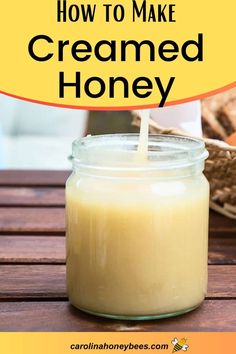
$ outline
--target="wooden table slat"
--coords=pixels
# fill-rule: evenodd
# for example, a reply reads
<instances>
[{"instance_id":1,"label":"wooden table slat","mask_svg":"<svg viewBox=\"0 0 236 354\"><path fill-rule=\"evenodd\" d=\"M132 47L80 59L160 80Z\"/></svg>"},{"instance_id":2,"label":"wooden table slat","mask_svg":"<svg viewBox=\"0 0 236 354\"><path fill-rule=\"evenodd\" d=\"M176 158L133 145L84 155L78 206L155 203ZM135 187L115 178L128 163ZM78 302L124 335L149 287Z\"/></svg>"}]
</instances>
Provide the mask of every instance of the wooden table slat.
<instances>
[{"instance_id":1,"label":"wooden table slat","mask_svg":"<svg viewBox=\"0 0 236 354\"><path fill-rule=\"evenodd\" d=\"M65 221L64 208L44 207L37 208L37 207L29 208L31 207L16 208L18 207L0 207L0 233L9 232L21 233L40 232L65 232ZM220 234L228 235L236 238L236 224L235 220L228 219L211 211L210 218L210 234L216 236L219 231ZM222 222L221 223L221 218L228 221Z\"/></svg>"},{"instance_id":2,"label":"wooden table slat","mask_svg":"<svg viewBox=\"0 0 236 354\"><path fill-rule=\"evenodd\" d=\"M25 186L37 186L64 187L65 183L67 179L72 172L67 170L65 171L60 171L30 170L24 171L26 170L0 170L0 186L15 186L13 187L20 186L18 187Z\"/></svg>"},{"instance_id":3,"label":"wooden table slat","mask_svg":"<svg viewBox=\"0 0 236 354\"><path fill-rule=\"evenodd\" d=\"M0 206L9 206L11 207L16 206L20 207L35 206L44 206L48 207L53 206L60 206L64 207L65 203L65 192L64 188L58 188L40 187L36 188L34 187L28 188L24 187L20 188L10 187L0 187Z\"/></svg>"},{"instance_id":4,"label":"wooden table slat","mask_svg":"<svg viewBox=\"0 0 236 354\"><path fill-rule=\"evenodd\" d=\"M0 236L0 263L40 263L44 264L48 263L55 264L61 263L65 263L65 237L57 236L52 237L46 236Z\"/></svg>"},{"instance_id":5,"label":"wooden table slat","mask_svg":"<svg viewBox=\"0 0 236 354\"><path fill-rule=\"evenodd\" d=\"M209 250L208 254L209 264L220 264L225 265L236 264L236 237L232 237L228 238L229 237L225 236L221 238L217 238L211 237L209 239Z\"/></svg>"},{"instance_id":6,"label":"wooden table slat","mask_svg":"<svg viewBox=\"0 0 236 354\"><path fill-rule=\"evenodd\" d=\"M27 233L38 232L45 233L49 232L60 233L65 231L65 223L64 208L40 208L0 208L0 233L9 232Z\"/></svg>"},{"instance_id":7,"label":"wooden table slat","mask_svg":"<svg viewBox=\"0 0 236 354\"><path fill-rule=\"evenodd\" d=\"M42 207L59 206L64 207L65 203L65 198L64 183L60 188L58 187L53 188L47 187L8 187L1 187L1 173L4 171L0 171L0 207L5 207L9 206L11 210L13 206L25 207L38 206ZM211 232L215 232L220 233L224 232L233 233L236 235L236 221L225 217L212 211L210 213L210 228ZM26 208L26 213L28 210ZM0 209L1 214L1 208Z\"/></svg>"},{"instance_id":8,"label":"wooden table slat","mask_svg":"<svg viewBox=\"0 0 236 354\"><path fill-rule=\"evenodd\" d=\"M0 240L0 263L30 263L28 264L39 263L45 264L49 263L52 264L65 263L65 238L60 236L56 236L51 237L47 236L17 235L1 235ZM231 265L236 264L236 238L229 237L231 238L223 237L225 238L209 238L209 264L227 264Z\"/></svg>"},{"instance_id":9,"label":"wooden table slat","mask_svg":"<svg viewBox=\"0 0 236 354\"><path fill-rule=\"evenodd\" d=\"M227 232L227 234L231 234L234 237L236 237L236 220L228 218L220 214L213 211L210 211L209 228L211 233L213 234L213 233L220 236L224 236Z\"/></svg>"},{"instance_id":10,"label":"wooden table slat","mask_svg":"<svg viewBox=\"0 0 236 354\"><path fill-rule=\"evenodd\" d=\"M29 298L31 299L62 298L67 298L66 292L65 269L65 265L0 265L0 299L25 299ZM208 298L236 298L236 266L213 266L209 266L209 277Z\"/></svg>"},{"instance_id":11,"label":"wooden table slat","mask_svg":"<svg viewBox=\"0 0 236 354\"><path fill-rule=\"evenodd\" d=\"M0 171L0 318L0 331L235 331L236 327L236 221L210 211L209 265L209 280L208 297L200 308L186 315L164 320L141 322L105 320L82 313L71 306L67 300L65 280L65 244L64 185L71 171Z\"/></svg>"},{"instance_id":12,"label":"wooden table slat","mask_svg":"<svg viewBox=\"0 0 236 354\"><path fill-rule=\"evenodd\" d=\"M180 332L199 331L234 331L236 328L236 300L206 300L201 307L187 314L169 319L146 321L118 321L95 317L84 313L71 306L67 301L55 302L7 302L0 303L0 331L74 331L72 332L95 331L105 332L114 331L151 331L155 332L170 331Z\"/></svg>"}]
</instances>

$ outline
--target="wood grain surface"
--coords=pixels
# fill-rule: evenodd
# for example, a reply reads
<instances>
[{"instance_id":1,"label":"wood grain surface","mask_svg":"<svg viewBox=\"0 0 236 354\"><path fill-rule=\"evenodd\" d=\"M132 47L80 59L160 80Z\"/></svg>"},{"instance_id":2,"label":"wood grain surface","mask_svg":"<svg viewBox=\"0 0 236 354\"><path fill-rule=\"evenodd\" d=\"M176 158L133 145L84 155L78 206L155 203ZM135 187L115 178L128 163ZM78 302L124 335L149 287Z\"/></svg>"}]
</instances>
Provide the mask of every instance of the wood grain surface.
<instances>
[{"instance_id":1,"label":"wood grain surface","mask_svg":"<svg viewBox=\"0 0 236 354\"><path fill-rule=\"evenodd\" d=\"M65 238L60 236L34 236L30 235L24 236L19 235L15 236L6 236L0 235L0 263L22 263L35 264L33 263L49 264L47 263L56 264L65 263Z\"/></svg>"},{"instance_id":2,"label":"wood grain surface","mask_svg":"<svg viewBox=\"0 0 236 354\"><path fill-rule=\"evenodd\" d=\"M231 331L236 328L236 321L235 317L236 309L236 300L206 300L201 307L187 314L169 319L146 321L124 321L112 320L96 317L82 312L76 309L66 301L36 302L0 302L0 331L74 331L72 332L95 331L105 332L114 331L152 331L156 332L171 331L180 332L201 331Z\"/></svg>"},{"instance_id":3,"label":"wood grain surface","mask_svg":"<svg viewBox=\"0 0 236 354\"><path fill-rule=\"evenodd\" d=\"M236 331L236 222L214 212L210 212L209 263L209 283L207 299L200 308L188 314L174 318L152 321L119 321L100 318L86 314L76 309L68 303L66 291L65 270L65 234L64 185L70 171L0 171L0 331Z\"/></svg>"},{"instance_id":4,"label":"wood grain surface","mask_svg":"<svg viewBox=\"0 0 236 354\"><path fill-rule=\"evenodd\" d=\"M65 238L63 237L52 234L45 236L35 236L30 234L28 235L0 235L0 263L27 263L31 264L35 263L48 264L52 264L65 263ZM222 238L209 238L209 264L220 264L222 265L227 264L231 265L236 264L236 242L234 237L226 237Z\"/></svg>"},{"instance_id":5,"label":"wood grain surface","mask_svg":"<svg viewBox=\"0 0 236 354\"><path fill-rule=\"evenodd\" d=\"M50 171L28 170L26 171L22 170L2 170L0 173L0 186L12 186L16 187L20 186L20 187L24 186L28 187L29 186L42 186L57 187L59 186L63 188L67 179L71 173L71 171Z\"/></svg>"},{"instance_id":6,"label":"wood grain surface","mask_svg":"<svg viewBox=\"0 0 236 354\"><path fill-rule=\"evenodd\" d=\"M12 232L23 233L33 233L31 232L40 233L65 233L65 217L64 208L36 208L26 207L22 208L10 207L6 208L0 207L0 233Z\"/></svg>"},{"instance_id":7,"label":"wood grain surface","mask_svg":"<svg viewBox=\"0 0 236 354\"><path fill-rule=\"evenodd\" d=\"M0 233L9 232L21 233L38 232L65 232L65 215L63 207L28 207L15 207L14 205L11 207L0 207ZM213 212L211 212L209 229L210 235L215 237L219 236L222 237L229 236L236 237L236 224L235 220L229 219Z\"/></svg>"},{"instance_id":8,"label":"wood grain surface","mask_svg":"<svg viewBox=\"0 0 236 354\"><path fill-rule=\"evenodd\" d=\"M0 265L0 300L22 298L20 299L29 298L33 299L52 298L67 299L66 286L65 265L57 265ZM217 298L236 299L236 266L214 266L212 264L209 268L209 281L207 298Z\"/></svg>"},{"instance_id":9,"label":"wood grain surface","mask_svg":"<svg viewBox=\"0 0 236 354\"><path fill-rule=\"evenodd\" d=\"M209 255L208 260L209 258L209 264L236 264L236 234L235 237L227 237L227 235L224 236L219 238L210 237L209 240Z\"/></svg>"},{"instance_id":10,"label":"wood grain surface","mask_svg":"<svg viewBox=\"0 0 236 354\"><path fill-rule=\"evenodd\" d=\"M20 188L12 187L0 187L0 206L3 207L7 206L11 207L16 206L20 207L23 206L45 206L47 207L52 206L56 206L56 207L65 205L65 193L64 188L59 188L41 187L37 188L33 187L28 188L24 187Z\"/></svg>"}]
</instances>

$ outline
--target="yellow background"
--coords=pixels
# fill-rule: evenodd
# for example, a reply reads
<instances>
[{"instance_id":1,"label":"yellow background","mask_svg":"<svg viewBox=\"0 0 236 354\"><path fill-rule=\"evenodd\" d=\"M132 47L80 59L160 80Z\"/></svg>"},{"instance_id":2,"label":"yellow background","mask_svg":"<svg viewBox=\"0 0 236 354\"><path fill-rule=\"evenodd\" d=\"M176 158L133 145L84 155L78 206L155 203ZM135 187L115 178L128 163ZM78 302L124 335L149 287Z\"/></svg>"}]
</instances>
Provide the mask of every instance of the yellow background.
<instances>
[{"instance_id":1,"label":"yellow background","mask_svg":"<svg viewBox=\"0 0 236 354\"><path fill-rule=\"evenodd\" d=\"M183 100L220 88L235 81L236 72L235 67L236 58L235 37L235 0L216 1L210 0L200 0L196 1L182 0L176 1L175 15L176 23L144 23L140 21L133 23L131 14L132 6L132 0L121 0L117 2L125 5L126 15L124 22L105 22L103 3L110 3L106 1L83 0L82 2L67 0L68 4L97 4L95 19L93 23L78 21L79 22L56 23L56 0L43 0L39 1L25 0L18 1L14 0L1 2L0 20L1 34L0 77L0 91L29 99L56 104L71 105L82 107L115 107L149 105L157 104L161 99L156 89L149 98L143 99L135 97L132 93L128 99L122 98L122 92L117 92L117 97L113 99L109 98L107 94L100 98L96 99L89 98L84 95L79 99L75 97L75 90L71 88L64 89L66 94L64 99L59 98L58 90L59 72L64 70L66 81L75 81L75 72L80 71L85 79L94 76L100 76L106 81L109 76L124 76L132 82L137 76L146 76L152 78L159 75L165 86L171 76L177 77L168 98L168 102ZM133 39L139 41L147 39L157 43L170 38L180 44L190 39L197 39L197 33L204 33L204 62L187 62L180 55L174 62L165 62L159 59L151 63L146 60L139 62L134 62L133 57L127 62L107 62L103 63L93 58L85 62L77 62L71 56L67 45L66 50L66 60L62 62L57 62L57 41L69 39L71 43L77 40L83 39L89 41L92 45L101 39L113 40L124 40ZM28 55L28 44L31 38L39 34L46 34L54 40L54 44L44 45L44 51L48 47L52 48L55 54L53 58L46 62L36 62ZM147 1L148 4L175 3L172 1ZM138 0L139 5L143 1Z\"/></svg>"},{"instance_id":2,"label":"yellow background","mask_svg":"<svg viewBox=\"0 0 236 354\"><path fill-rule=\"evenodd\" d=\"M141 332L139 333L0 333L0 353L9 354L55 354L78 353L97 353L102 352L113 353L147 353L145 352L171 354L173 349L171 342L176 336L179 340L184 337L188 339L186 343L189 347L186 352L180 351L175 353L200 354L231 354L235 353L235 333L183 333L179 332L175 333L157 333ZM170 347L166 350L128 350L124 351L118 350L70 350L70 344L88 344L91 342L97 343L118 344L129 344L130 342L134 344L158 344L167 343Z\"/></svg>"}]
</instances>

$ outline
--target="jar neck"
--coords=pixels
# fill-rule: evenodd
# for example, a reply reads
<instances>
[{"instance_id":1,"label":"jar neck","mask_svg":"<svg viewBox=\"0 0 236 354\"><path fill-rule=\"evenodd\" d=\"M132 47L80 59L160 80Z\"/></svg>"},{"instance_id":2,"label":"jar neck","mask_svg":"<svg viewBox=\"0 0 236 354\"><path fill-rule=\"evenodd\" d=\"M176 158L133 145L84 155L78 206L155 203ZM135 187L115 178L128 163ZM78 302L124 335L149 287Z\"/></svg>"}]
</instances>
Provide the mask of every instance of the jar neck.
<instances>
[{"instance_id":1,"label":"jar neck","mask_svg":"<svg viewBox=\"0 0 236 354\"><path fill-rule=\"evenodd\" d=\"M117 168L108 168L100 166L83 165L75 162L73 164L73 172L77 174L95 178L106 178L141 179L167 179L186 178L199 175L203 172L204 168L204 160L199 162L191 165L185 166L178 166L167 169L163 169L145 168L131 168L127 169Z\"/></svg>"},{"instance_id":2,"label":"jar neck","mask_svg":"<svg viewBox=\"0 0 236 354\"><path fill-rule=\"evenodd\" d=\"M138 148L139 134L113 134L115 135L92 136L77 140L73 144L73 167L74 171L85 175L97 177L118 178L182 178L200 174L204 168L204 160L208 155L203 141L198 139L174 136L160 135L149 135L148 140L148 150L144 155L140 156L138 152Z\"/></svg>"}]
</instances>

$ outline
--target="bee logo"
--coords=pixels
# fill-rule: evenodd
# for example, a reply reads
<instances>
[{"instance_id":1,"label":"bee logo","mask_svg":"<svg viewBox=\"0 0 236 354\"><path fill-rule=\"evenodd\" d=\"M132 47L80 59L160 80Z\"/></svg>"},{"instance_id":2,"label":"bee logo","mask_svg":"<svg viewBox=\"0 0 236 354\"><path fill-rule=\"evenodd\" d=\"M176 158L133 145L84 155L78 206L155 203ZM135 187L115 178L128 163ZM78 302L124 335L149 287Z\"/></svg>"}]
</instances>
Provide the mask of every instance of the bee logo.
<instances>
[{"instance_id":1,"label":"bee logo","mask_svg":"<svg viewBox=\"0 0 236 354\"><path fill-rule=\"evenodd\" d=\"M187 339L185 338L183 338L179 340L176 338L175 337L172 341L172 343L174 346L172 353L174 353L181 350L186 351L187 351L188 347L189 347L186 343Z\"/></svg>"}]
</instances>

